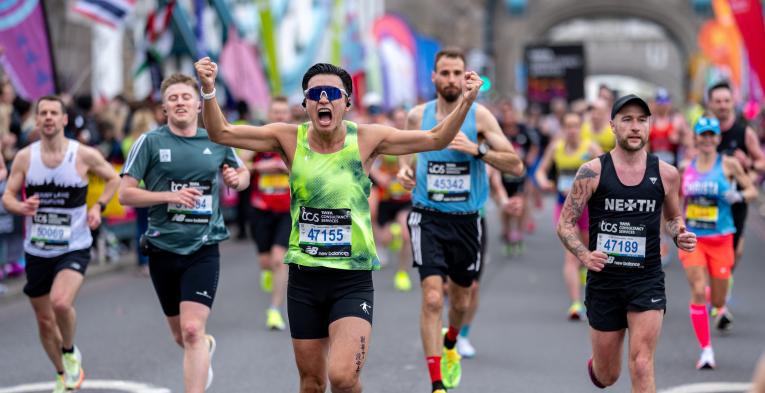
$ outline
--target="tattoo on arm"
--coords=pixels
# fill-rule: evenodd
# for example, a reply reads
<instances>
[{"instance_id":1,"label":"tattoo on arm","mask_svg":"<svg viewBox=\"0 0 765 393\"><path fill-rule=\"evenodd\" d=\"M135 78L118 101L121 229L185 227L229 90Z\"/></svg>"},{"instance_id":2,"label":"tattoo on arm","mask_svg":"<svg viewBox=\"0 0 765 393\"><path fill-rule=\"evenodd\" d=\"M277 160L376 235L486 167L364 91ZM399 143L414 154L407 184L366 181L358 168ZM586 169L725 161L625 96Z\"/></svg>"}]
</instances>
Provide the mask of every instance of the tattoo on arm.
<instances>
[{"instance_id":1,"label":"tattoo on arm","mask_svg":"<svg viewBox=\"0 0 765 393\"><path fill-rule=\"evenodd\" d=\"M360 373L362 366L365 360L366 351L367 347L366 342L366 337L361 335L360 340L360 351L355 354L355 362L356 368L355 370L356 374Z\"/></svg>"},{"instance_id":2,"label":"tattoo on arm","mask_svg":"<svg viewBox=\"0 0 765 393\"><path fill-rule=\"evenodd\" d=\"M674 218L666 221L666 229L671 238L676 239L679 233L679 229L682 224L683 224L682 217L679 216Z\"/></svg>"},{"instance_id":3,"label":"tattoo on arm","mask_svg":"<svg viewBox=\"0 0 765 393\"><path fill-rule=\"evenodd\" d=\"M560 218L560 227L558 234L564 246L581 260L584 260L588 251L588 247L583 244L578 233L577 223L591 195L590 182L599 176L599 174L586 166L582 166L579 170L569 193L563 206Z\"/></svg>"}]
</instances>

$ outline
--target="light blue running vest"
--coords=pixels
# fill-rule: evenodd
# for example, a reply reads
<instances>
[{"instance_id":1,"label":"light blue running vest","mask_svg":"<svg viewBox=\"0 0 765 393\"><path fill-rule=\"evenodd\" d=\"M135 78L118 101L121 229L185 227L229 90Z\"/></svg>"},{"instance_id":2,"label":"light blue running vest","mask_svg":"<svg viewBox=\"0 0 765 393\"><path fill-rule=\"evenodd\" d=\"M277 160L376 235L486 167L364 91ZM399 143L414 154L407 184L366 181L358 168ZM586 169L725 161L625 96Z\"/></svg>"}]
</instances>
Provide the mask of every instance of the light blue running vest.
<instances>
[{"instance_id":1,"label":"light blue running vest","mask_svg":"<svg viewBox=\"0 0 765 393\"><path fill-rule=\"evenodd\" d=\"M417 157L416 184L413 195L413 205L417 207L434 210L446 213L472 213L477 212L482 208L488 197L488 180L485 163L481 160L470 155L446 148L442 150L418 153ZM460 130L473 142L477 144L476 105L473 103ZM436 114L436 101L434 100L425 104L421 126L422 130L429 130L437 125Z\"/></svg>"}]
</instances>

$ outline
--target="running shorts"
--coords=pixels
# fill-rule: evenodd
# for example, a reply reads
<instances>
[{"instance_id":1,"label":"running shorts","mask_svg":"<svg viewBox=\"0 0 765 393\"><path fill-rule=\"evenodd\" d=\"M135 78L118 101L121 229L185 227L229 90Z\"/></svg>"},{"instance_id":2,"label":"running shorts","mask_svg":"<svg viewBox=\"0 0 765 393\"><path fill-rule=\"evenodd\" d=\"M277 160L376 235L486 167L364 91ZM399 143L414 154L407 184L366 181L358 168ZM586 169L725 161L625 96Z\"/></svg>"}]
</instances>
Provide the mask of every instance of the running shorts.
<instances>
[{"instance_id":1,"label":"running shorts","mask_svg":"<svg viewBox=\"0 0 765 393\"><path fill-rule=\"evenodd\" d=\"M691 253L682 250L678 250L679 258L685 268L693 266L707 267L710 277L718 279L728 279L731 274L731 270L734 264L735 256L733 245L733 234L725 234L727 235L706 236L698 237L695 251Z\"/></svg>"},{"instance_id":2,"label":"running shorts","mask_svg":"<svg viewBox=\"0 0 765 393\"><path fill-rule=\"evenodd\" d=\"M150 275L164 314L169 317L180 315L180 304L183 300L199 303L211 308L215 297L218 283L220 267L220 256L218 244L204 245L198 250L188 255L181 255L160 249L150 244L149 261Z\"/></svg>"},{"instance_id":3,"label":"running shorts","mask_svg":"<svg viewBox=\"0 0 765 393\"><path fill-rule=\"evenodd\" d=\"M56 275L61 271L65 269L73 270L84 275L90 260L90 248L79 250L71 251L55 257L45 258L25 253L25 260L26 262L25 269L27 281L22 291L30 298L40 297L49 293Z\"/></svg>"},{"instance_id":4,"label":"running shorts","mask_svg":"<svg viewBox=\"0 0 765 393\"><path fill-rule=\"evenodd\" d=\"M414 267L418 268L421 280L433 275L438 275L445 279L447 277L456 284L463 287L469 287L478 276L483 262L480 249L482 233L479 214L449 214L415 207L409 215L408 224L412 246Z\"/></svg>"},{"instance_id":5,"label":"running shorts","mask_svg":"<svg viewBox=\"0 0 765 393\"><path fill-rule=\"evenodd\" d=\"M287 296L287 307L291 335L293 339L319 339L329 337L329 324L344 317L357 317L365 320L372 324L374 299L374 292L371 271L345 270L322 267L308 267L290 263Z\"/></svg>"}]
</instances>

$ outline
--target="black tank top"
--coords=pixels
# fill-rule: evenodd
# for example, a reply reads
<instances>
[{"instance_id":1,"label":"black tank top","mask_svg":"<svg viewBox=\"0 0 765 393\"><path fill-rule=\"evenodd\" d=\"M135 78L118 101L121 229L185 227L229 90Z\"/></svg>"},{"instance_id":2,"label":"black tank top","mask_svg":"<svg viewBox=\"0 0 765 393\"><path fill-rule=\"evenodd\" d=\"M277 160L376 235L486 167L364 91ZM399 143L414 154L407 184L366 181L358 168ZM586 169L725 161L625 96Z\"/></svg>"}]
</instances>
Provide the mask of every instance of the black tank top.
<instances>
[{"instance_id":1,"label":"black tank top","mask_svg":"<svg viewBox=\"0 0 765 393\"><path fill-rule=\"evenodd\" d=\"M609 256L606 266L601 272L588 272L590 277L627 277L636 278L657 272L661 273L660 248L660 220L665 194L659 170L659 159L654 155L648 153L646 169L642 181L634 186L625 186L618 178L610 152L599 157L602 169L599 183L596 190L588 202L589 216L589 250L601 250Z\"/></svg>"},{"instance_id":2,"label":"black tank top","mask_svg":"<svg viewBox=\"0 0 765 393\"><path fill-rule=\"evenodd\" d=\"M744 153L749 154L745 141L746 129L746 124L738 118L730 129L721 133L721 142L716 149L720 153L731 156L733 155L736 149L741 149Z\"/></svg>"}]
</instances>

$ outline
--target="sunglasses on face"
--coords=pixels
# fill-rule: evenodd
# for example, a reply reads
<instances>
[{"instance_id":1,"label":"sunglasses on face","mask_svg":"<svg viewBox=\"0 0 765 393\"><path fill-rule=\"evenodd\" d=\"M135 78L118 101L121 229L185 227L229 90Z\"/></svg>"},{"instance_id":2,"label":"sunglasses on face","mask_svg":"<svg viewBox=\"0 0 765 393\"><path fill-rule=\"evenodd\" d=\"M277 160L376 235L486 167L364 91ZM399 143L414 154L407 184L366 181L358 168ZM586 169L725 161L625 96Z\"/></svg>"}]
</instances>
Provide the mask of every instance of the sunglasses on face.
<instances>
[{"instance_id":1,"label":"sunglasses on face","mask_svg":"<svg viewBox=\"0 0 765 393\"><path fill-rule=\"evenodd\" d=\"M323 94L329 101L333 101L341 98L347 95L346 90L331 86L317 86L306 90L304 92L305 97L310 100L315 101L319 101Z\"/></svg>"}]
</instances>

